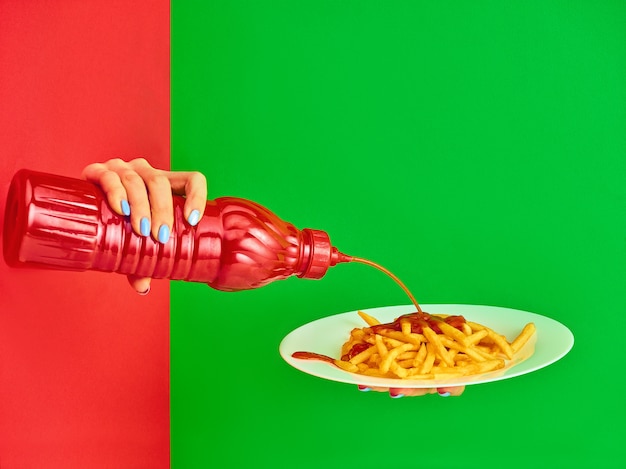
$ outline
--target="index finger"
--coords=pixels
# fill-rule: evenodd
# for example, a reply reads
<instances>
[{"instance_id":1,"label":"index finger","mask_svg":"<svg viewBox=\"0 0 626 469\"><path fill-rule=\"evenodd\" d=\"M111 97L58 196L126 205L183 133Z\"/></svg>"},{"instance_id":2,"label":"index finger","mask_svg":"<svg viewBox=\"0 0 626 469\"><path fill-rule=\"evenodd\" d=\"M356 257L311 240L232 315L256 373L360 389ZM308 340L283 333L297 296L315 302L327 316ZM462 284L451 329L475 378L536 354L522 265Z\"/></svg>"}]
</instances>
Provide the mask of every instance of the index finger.
<instances>
[{"instance_id":1,"label":"index finger","mask_svg":"<svg viewBox=\"0 0 626 469\"><path fill-rule=\"evenodd\" d=\"M171 172L166 174L170 182L174 194L185 196L184 213L184 217L191 225L195 225L202 218L206 206L207 196L207 182L206 178L202 173L194 171L189 172L182 171L178 172Z\"/></svg>"},{"instance_id":2,"label":"index finger","mask_svg":"<svg viewBox=\"0 0 626 469\"><path fill-rule=\"evenodd\" d=\"M124 187L118 174L110 169L105 165L101 163L94 163L85 167L82 173L82 177L86 180L100 186L105 193L110 207L117 213L125 216L129 214L128 197L126 189Z\"/></svg>"}]
</instances>

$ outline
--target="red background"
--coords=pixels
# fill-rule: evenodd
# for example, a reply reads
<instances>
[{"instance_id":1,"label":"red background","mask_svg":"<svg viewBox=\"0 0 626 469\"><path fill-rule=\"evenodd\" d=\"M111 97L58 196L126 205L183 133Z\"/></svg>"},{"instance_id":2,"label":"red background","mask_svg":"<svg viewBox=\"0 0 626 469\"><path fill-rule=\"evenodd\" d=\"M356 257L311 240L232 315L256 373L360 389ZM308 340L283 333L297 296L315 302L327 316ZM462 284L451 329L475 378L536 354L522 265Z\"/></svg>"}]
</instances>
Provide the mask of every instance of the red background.
<instances>
[{"instance_id":1,"label":"red background","mask_svg":"<svg viewBox=\"0 0 626 469\"><path fill-rule=\"evenodd\" d=\"M0 468L154 468L169 467L169 289L166 281L154 281L151 293L143 298L130 289L125 278L117 274L53 272L8 268L2 260L0 267ZM147 157L156 167L169 167L169 1L81 1L1 0L0 11L0 218L4 218L4 203L11 176L22 167L78 177L86 164L115 157Z\"/></svg>"}]
</instances>

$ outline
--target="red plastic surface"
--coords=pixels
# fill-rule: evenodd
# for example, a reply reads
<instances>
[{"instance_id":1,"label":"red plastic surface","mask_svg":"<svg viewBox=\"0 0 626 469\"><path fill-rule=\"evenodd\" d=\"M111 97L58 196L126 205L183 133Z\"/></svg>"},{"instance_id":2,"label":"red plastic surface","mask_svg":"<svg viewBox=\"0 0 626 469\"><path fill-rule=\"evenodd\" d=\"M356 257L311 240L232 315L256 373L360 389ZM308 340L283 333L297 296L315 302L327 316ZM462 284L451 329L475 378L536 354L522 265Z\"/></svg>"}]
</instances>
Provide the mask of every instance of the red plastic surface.
<instances>
[{"instance_id":1,"label":"red plastic surface","mask_svg":"<svg viewBox=\"0 0 626 469\"><path fill-rule=\"evenodd\" d=\"M174 221L168 242L163 244L152 238L138 235L132 229L129 218L118 215L110 209L104 193L96 185L80 179L22 169L14 176L7 197L3 247L4 259L13 267L27 266L79 271L94 270L146 277L203 282L218 290L233 291L255 288L295 275L301 278L320 279L333 264L350 260L332 246L328 235L324 231L308 229L300 230L257 203L241 198L225 197L207 201L204 215L197 226L190 226L184 219L184 197L174 196Z\"/></svg>"},{"instance_id":2,"label":"red plastic surface","mask_svg":"<svg viewBox=\"0 0 626 469\"><path fill-rule=\"evenodd\" d=\"M169 282L154 280L151 293L143 298L130 289L124 276L94 272L82 273L9 268L0 261L0 465L1 469L169 468ZM5 199L11 178L19 168L27 167L79 177L84 165L114 157L131 158L142 156L159 168L169 167L169 1L156 0L27 1L0 1L0 218L4 218Z\"/></svg>"}]
</instances>

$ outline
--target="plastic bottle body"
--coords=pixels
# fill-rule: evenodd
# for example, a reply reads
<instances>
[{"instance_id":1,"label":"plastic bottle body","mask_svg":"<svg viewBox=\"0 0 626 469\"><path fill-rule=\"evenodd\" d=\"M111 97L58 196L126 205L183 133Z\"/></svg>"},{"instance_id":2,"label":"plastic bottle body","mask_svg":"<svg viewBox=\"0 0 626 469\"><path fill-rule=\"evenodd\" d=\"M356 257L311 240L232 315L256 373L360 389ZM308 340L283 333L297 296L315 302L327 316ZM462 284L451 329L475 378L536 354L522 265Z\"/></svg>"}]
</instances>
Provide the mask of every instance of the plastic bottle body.
<instances>
[{"instance_id":1,"label":"plastic bottle body","mask_svg":"<svg viewBox=\"0 0 626 469\"><path fill-rule=\"evenodd\" d=\"M27 266L79 271L92 270L205 283L218 290L234 291L260 287L274 281L294 276L305 278L321 278L330 266L350 260L331 246L329 236L323 231L307 229L300 230L255 202L240 198L224 197L207 201L204 216L195 228L189 225L183 215L184 198L174 195L174 220L169 241L163 245L151 237L140 236L133 231L129 219L112 212L100 187L82 180L21 169L14 177L9 190L5 215L3 251L6 262L12 266Z\"/></svg>"}]
</instances>

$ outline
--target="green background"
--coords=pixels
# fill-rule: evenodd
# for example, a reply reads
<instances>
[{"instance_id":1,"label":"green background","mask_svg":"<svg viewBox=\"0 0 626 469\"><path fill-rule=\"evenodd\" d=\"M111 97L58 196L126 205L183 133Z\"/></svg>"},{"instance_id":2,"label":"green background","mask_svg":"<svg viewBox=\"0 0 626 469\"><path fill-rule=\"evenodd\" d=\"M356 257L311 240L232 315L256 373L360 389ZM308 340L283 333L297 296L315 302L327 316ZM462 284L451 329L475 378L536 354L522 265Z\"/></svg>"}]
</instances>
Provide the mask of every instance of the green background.
<instances>
[{"instance_id":1,"label":"green background","mask_svg":"<svg viewBox=\"0 0 626 469\"><path fill-rule=\"evenodd\" d=\"M619 1L314 1L250 1L172 2L172 168L201 170L208 176L210 197L233 195L254 199L297 226L324 229L341 251L377 261L396 273L423 303L489 304L532 311L562 321L577 338L572 352L553 366L515 379L470 387L461 398L426 397L394 399L383 393L360 393L354 386L317 379L290 368L278 356L279 341L294 328L319 317L362 308L409 303L404 293L382 274L364 265L337 265L321 281L290 279L253 291L222 293L199 284L172 284L171 357L172 467L371 468L382 466L444 468L515 467L556 468L623 467L626 460L623 364L626 294L626 3Z\"/></svg>"}]
</instances>

